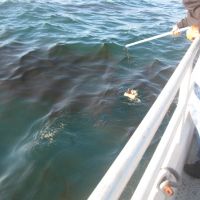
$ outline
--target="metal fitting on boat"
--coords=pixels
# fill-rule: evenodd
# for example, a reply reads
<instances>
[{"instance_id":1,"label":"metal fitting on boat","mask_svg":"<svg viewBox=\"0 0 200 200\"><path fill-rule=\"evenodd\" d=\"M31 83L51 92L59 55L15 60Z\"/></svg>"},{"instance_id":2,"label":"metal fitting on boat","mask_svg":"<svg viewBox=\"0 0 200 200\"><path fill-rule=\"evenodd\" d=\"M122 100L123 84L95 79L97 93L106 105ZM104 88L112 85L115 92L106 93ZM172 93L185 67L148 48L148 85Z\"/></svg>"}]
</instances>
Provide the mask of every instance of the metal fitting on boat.
<instances>
[{"instance_id":1,"label":"metal fitting on boat","mask_svg":"<svg viewBox=\"0 0 200 200\"><path fill-rule=\"evenodd\" d=\"M164 168L161 170L162 178L160 182L159 181L158 187L162 192L163 193L168 197L172 197L175 193L175 189L177 188L179 180L180 180L178 173L173 169L169 168Z\"/></svg>"},{"instance_id":2,"label":"metal fitting on boat","mask_svg":"<svg viewBox=\"0 0 200 200\"><path fill-rule=\"evenodd\" d=\"M170 182L171 181L166 180L164 181L160 184L160 188L163 193L167 196L170 197L174 195L174 189Z\"/></svg>"}]
</instances>

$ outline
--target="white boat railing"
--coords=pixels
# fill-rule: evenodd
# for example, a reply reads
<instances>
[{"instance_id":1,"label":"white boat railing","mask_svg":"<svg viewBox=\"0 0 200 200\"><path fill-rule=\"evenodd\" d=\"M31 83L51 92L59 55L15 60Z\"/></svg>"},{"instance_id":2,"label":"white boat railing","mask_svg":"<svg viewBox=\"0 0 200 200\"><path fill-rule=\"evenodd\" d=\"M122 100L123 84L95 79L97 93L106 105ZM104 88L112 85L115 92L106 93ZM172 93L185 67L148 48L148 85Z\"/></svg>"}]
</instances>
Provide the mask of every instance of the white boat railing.
<instances>
[{"instance_id":1,"label":"white boat railing","mask_svg":"<svg viewBox=\"0 0 200 200\"><path fill-rule=\"evenodd\" d=\"M91 200L114 200L119 198L128 182L132 176L144 154L151 142L156 132L160 126L166 114L178 91L180 88L178 104L171 119L153 156L131 199L136 200L156 199L161 200L166 198L166 196L172 196L174 193L174 188L179 180L179 174L181 171L190 143L192 136L191 132L194 127L187 109L187 104L190 92L191 92L192 84L190 80L192 68L199 53L200 42L200 38L196 38L188 50L173 74L156 100L138 127L102 179L88 199Z\"/></svg>"}]
</instances>

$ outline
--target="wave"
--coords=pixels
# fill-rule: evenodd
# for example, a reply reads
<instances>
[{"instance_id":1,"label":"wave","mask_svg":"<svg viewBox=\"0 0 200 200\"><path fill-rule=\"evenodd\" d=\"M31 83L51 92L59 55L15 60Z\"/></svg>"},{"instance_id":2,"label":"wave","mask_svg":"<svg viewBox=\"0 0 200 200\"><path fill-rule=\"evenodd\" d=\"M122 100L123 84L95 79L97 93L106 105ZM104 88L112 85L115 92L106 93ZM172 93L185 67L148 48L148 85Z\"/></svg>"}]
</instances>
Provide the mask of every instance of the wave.
<instances>
[{"instance_id":1,"label":"wave","mask_svg":"<svg viewBox=\"0 0 200 200\"><path fill-rule=\"evenodd\" d=\"M153 87L161 88L162 82L166 80L166 73L162 75L161 70L163 67L161 62L155 60L151 67L146 67L134 68L135 63L130 64L127 55L122 46L113 43L101 44L91 44L76 43L72 44L57 44L47 49L37 49L30 51L19 57L19 59L6 68L5 67L4 76L0 82L0 87L2 91L9 91L11 97L21 97L37 101L40 100L54 102L56 106L60 102L71 105L71 108L76 107L77 110L79 106L72 106L75 105L80 105L80 107L85 107L95 105L96 108L101 107L98 102L110 95L113 101L116 94L121 93L120 89L132 82L133 87L138 87L140 82L147 82L151 85L157 81L158 85Z\"/></svg>"}]
</instances>

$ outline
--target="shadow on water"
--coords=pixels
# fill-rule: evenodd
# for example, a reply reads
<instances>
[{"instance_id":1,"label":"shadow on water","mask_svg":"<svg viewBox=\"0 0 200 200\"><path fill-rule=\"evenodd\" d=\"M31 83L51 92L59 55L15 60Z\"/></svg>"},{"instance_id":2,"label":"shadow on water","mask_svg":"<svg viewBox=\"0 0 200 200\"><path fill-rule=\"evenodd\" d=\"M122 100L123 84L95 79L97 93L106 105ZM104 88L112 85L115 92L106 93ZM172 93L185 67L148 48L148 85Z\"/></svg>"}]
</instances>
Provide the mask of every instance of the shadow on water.
<instances>
[{"instance_id":1,"label":"shadow on water","mask_svg":"<svg viewBox=\"0 0 200 200\"><path fill-rule=\"evenodd\" d=\"M7 67L3 72L5 76L0 79L1 99L2 105L6 105L5 110L0 113L0 117L5 120L1 123L10 123L17 127L17 130L5 128L8 138L14 137L10 144L1 149L8 154L0 165L0 195L2 199L85 199L97 183L137 126L163 86L171 72L172 68L167 66L159 60L154 60L150 65L135 67L136 63L131 66L121 46L114 44L93 44L89 47L84 44L56 44L47 50L37 49L17 54L19 58L11 63L5 61ZM138 90L141 103L134 103L123 97L123 93L129 86ZM15 118L21 117L21 121L16 124ZM14 118L5 117L9 112ZM28 120L25 127L22 122ZM9 111L9 105L14 111ZM6 48L0 48L0 52Z\"/></svg>"}]
</instances>

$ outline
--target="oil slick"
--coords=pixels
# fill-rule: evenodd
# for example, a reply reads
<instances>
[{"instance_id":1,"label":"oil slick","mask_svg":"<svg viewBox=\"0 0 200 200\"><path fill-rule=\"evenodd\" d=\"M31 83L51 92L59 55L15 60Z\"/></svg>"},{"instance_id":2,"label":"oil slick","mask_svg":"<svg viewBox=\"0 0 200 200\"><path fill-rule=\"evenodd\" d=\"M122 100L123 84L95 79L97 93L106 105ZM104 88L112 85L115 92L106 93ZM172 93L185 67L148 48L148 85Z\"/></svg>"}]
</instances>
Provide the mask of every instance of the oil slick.
<instances>
[{"instance_id":1,"label":"oil slick","mask_svg":"<svg viewBox=\"0 0 200 200\"><path fill-rule=\"evenodd\" d=\"M138 97L138 91L133 89L128 88L128 89L124 94L124 96L129 98L129 100L136 102L141 102L141 101Z\"/></svg>"}]
</instances>

